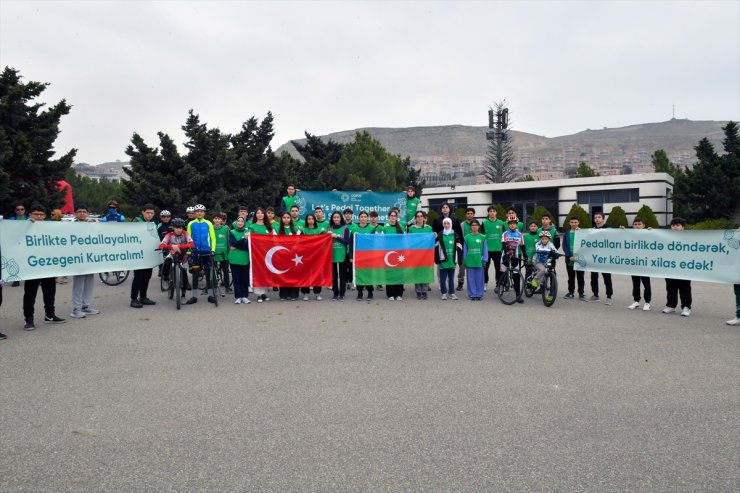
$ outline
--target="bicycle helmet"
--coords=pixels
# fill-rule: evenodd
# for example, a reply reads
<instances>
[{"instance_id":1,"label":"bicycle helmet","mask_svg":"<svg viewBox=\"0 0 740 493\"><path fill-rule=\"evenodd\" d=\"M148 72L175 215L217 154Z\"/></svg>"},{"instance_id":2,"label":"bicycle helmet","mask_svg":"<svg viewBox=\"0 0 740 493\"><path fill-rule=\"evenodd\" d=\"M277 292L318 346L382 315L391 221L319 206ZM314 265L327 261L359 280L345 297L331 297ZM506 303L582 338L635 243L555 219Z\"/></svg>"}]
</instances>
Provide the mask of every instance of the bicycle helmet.
<instances>
[{"instance_id":1,"label":"bicycle helmet","mask_svg":"<svg viewBox=\"0 0 740 493\"><path fill-rule=\"evenodd\" d=\"M171 215L170 211L166 210L162 210L160 213L160 217L170 217Z\"/></svg>"},{"instance_id":2,"label":"bicycle helmet","mask_svg":"<svg viewBox=\"0 0 740 493\"><path fill-rule=\"evenodd\" d=\"M186 209L186 213L191 213L195 211L194 207L192 206L188 206Z\"/></svg>"},{"instance_id":3,"label":"bicycle helmet","mask_svg":"<svg viewBox=\"0 0 740 493\"><path fill-rule=\"evenodd\" d=\"M206 211L206 207L204 205L200 204L197 204L193 207L194 211L201 211L205 212Z\"/></svg>"},{"instance_id":4,"label":"bicycle helmet","mask_svg":"<svg viewBox=\"0 0 740 493\"><path fill-rule=\"evenodd\" d=\"M175 218L171 221L171 225L174 227L184 227L186 223L182 218Z\"/></svg>"},{"instance_id":5,"label":"bicycle helmet","mask_svg":"<svg viewBox=\"0 0 740 493\"><path fill-rule=\"evenodd\" d=\"M119 204L116 200L111 200L107 202L107 207L112 208L118 208Z\"/></svg>"},{"instance_id":6,"label":"bicycle helmet","mask_svg":"<svg viewBox=\"0 0 740 493\"><path fill-rule=\"evenodd\" d=\"M552 238L551 237L551 235L549 231L542 231L539 236L542 237Z\"/></svg>"}]
</instances>

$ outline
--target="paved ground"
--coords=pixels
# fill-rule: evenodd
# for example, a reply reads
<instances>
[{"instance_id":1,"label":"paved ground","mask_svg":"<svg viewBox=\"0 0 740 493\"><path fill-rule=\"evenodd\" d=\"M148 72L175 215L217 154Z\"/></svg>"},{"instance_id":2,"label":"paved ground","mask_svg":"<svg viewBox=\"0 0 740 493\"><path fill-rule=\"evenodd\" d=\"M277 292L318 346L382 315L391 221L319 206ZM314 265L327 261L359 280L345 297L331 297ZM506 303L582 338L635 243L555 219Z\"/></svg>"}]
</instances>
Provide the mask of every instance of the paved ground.
<instances>
[{"instance_id":1,"label":"paved ground","mask_svg":"<svg viewBox=\"0 0 740 493\"><path fill-rule=\"evenodd\" d=\"M127 307L127 287L96 287L95 304L103 314L25 333L21 328L21 288L5 287L0 327L10 338L0 344L0 491L528 491L738 491L740 487L740 329L723 324L734 312L730 286L694 283L694 314L689 318L663 314L664 282L654 278L654 311L629 311L629 279L617 277L615 306L560 300L550 310L534 299L510 308L489 297L480 303L439 301L437 289L429 302L272 302L245 306L226 303L218 308L203 302L178 311L156 291L157 306L136 310ZM59 287L58 314L69 315L70 285Z\"/></svg>"}]
</instances>

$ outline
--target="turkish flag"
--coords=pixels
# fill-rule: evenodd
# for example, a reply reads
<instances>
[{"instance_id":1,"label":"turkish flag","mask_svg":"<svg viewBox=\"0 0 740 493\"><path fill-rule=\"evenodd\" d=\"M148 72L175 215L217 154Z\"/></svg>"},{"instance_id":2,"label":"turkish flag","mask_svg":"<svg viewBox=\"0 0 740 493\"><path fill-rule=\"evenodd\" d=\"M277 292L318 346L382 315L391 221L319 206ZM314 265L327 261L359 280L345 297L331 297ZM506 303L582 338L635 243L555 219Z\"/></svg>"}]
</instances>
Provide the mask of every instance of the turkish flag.
<instances>
[{"instance_id":1,"label":"turkish flag","mask_svg":"<svg viewBox=\"0 0 740 493\"><path fill-rule=\"evenodd\" d=\"M327 234L309 235L266 235L250 234L249 243L251 274L251 285L259 287L271 286L284 287L310 287L331 286L332 282L331 270L332 256L332 236Z\"/></svg>"}]
</instances>

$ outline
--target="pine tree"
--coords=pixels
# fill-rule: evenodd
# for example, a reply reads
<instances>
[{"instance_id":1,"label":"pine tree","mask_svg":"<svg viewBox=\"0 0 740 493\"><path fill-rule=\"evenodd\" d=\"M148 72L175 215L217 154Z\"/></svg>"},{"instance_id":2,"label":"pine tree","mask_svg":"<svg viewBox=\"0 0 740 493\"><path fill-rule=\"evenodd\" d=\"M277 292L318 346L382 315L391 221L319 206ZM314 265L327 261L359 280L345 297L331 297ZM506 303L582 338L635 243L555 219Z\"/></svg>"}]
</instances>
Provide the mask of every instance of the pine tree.
<instances>
[{"instance_id":1,"label":"pine tree","mask_svg":"<svg viewBox=\"0 0 740 493\"><path fill-rule=\"evenodd\" d=\"M622 207L618 206L614 206L608 216L606 220L607 225L613 228L626 227L628 226L628 222L625 211Z\"/></svg>"},{"instance_id":2,"label":"pine tree","mask_svg":"<svg viewBox=\"0 0 740 493\"><path fill-rule=\"evenodd\" d=\"M595 177L601 175L588 165L585 161L581 161L578 166L576 170L576 178L589 177Z\"/></svg>"},{"instance_id":3,"label":"pine tree","mask_svg":"<svg viewBox=\"0 0 740 493\"><path fill-rule=\"evenodd\" d=\"M510 132L508 114L508 109L503 102L497 102L491 110L497 115L496 130L490 133L490 140L486 156L484 176L493 183L504 183L513 181L516 176L514 168L515 160L515 153L513 143L513 136Z\"/></svg>"},{"instance_id":4,"label":"pine tree","mask_svg":"<svg viewBox=\"0 0 740 493\"><path fill-rule=\"evenodd\" d=\"M14 212L13 206L21 202L27 207L36 202L40 203L50 210L61 206L63 202L63 194L58 185L58 181L64 179L73 162L77 149L72 149L56 159L51 159L55 156L54 143L58 135L61 117L68 114L71 108L64 100L44 110L44 104L31 102L42 94L49 84L32 81L24 83L18 71L6 66L0 77L0 190L0 210L6 214Z\"/></svg>"},{"instance_id":5,"label":"pine tree","mask_svg":"<svg viewBox=\"0 0 740 493\"><path fill-rule=\"evenodd\" d=\"M292 174L291 179L299 188L310 190L327 190L335 187L333 176L343 150L343 145L336 142L331 139L325 141L305 131L306 141L305 145L294 141L292 143L304 160L294 166L295 170Z\"/></svg>"},{"instance_id":6,"label":"pine tree","mask_svg":"<svg viewBox=\"0 0 740 493\"><path fill-rule=\"evenodd\" d=\"M638 211L636 215L637 216L643 219L643 221L646 227L655 228L660 228L657 218L651 208L645 203Z\"/></svg>"},{"instance_id":7,"label":"pine tree","mask_svg":"<svg viewBox=\"0 0 740 493\"><path fill-rule=\"evenodd\" d=\"M543 206L537 206L534 210L529 218L529 221L535 221L536 223L541 225L541 219L543 215L549 215L550 218L556 222L558 218L552 214L548 209Z\"/></svg>"},{"instance_id":8,"label":"pine tree","mask_svg":"<svg viewBox=\"0 0 740 493\"><path fill-rule=\"evenodd\" d=\"M577 216L579 219L579 224L580 228L592 228L592 222L588 212L584 209L578 204L574 203L565 218L562 225L567 231L570 227L569 221L572 216Z\"/></svg>"}]
</instances>

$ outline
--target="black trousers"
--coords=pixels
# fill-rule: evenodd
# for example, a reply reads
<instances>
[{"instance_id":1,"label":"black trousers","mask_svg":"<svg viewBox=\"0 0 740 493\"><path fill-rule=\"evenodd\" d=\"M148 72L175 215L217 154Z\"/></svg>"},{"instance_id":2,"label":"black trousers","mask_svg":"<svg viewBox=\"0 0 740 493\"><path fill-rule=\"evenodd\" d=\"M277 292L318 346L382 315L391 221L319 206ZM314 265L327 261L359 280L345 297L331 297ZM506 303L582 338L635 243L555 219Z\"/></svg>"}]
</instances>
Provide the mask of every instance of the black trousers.
<instances>
[{"instance_id":1,"label":"black trousers","mask_svg":"<svg viewBox=\"0 0 740 493\"><path fill-rule=\"evenodd\" d=\"M568 292L572 294L575 290L576 284L576 280L578 287L578 295L580 296L584 295L585 283L585 278L584 271L576 271L573 265L568 265L566 262L566 267L568 279Z\"/></svg>"},{"instance_id":2,"label":"black trousers","mask_svg":"<svg viewBox=\"0 0 740 493\"><path fill-rule=\"evenodd\" d=\"M667 299L666 306L672 308L676 308L680 295L681 305L682 308L686 307L690 309L692 305L691 280L665 278Z\"/></svg>"},{"instance_id":3,"label":"black trousers","mask_svg":"<svg viewBox=\"0 0 740 493\"><path fill-rule=\"evenodd\" d=\"M300 287L300 292L304 294L309 294L312 289L314 294L320 294L323 288L319 287Z\"/></svg>"},{"instance_id":4,"label":"black trousers","mask_svg":"<svg viewBox=\"0 0 740 493\"><path fill-rule=\"evenodd\" d=\"M613 294L613 291L611 275L610 273L602 273L603 278L605 287L605 293L607 297L611 298ZM600 295L599 294L599 285L598 281L599 277L599 273L595 272L592 272L590 281L592 293L596 296Z\"/></svg>"},{"instance_id":5,"label":"black trousers","mask_svg":"<svg viewBox=\"0 0 740 493\"><path fill-rule=\"evenodd\" d=\"M54 277L47 278L26 280L24 284L23 311L25 319L32 319L34 315L34 308L39 286L41 287L43 297L45 313L46 317L53 317L55 314L55 305L56 281Z\"/></svg>"},{"instance_id":6,"label":"black trousers","mask_svg":"<svg viewBox=\"0 0 740 493\"><path fill-rule=\"evenodd\" d=\"M343 262L332 262L332 289L334 296L344 296L346 291L347 277L347 271Z\"/></svg>"},{"instance_id":7,"label":"black trousers","mask_svg":"<svg viewBox=\"0 0 740 493\"><path fill-rule=\"evenodd\" d=\"M502 251L492 251L494 252L489 252L489 256L486 262L484 272L484 281L487 285L489 281L489 266L493 260L494 266L494 278L498 286L498 277L500 272L501 258Z\"/></svg>"},{"instance_id":8,"label":"black trousers","mask_svg":"<svg viewBox=\"0 0 740 493\"><path fill-rule=\"evenodd\" d=\"M634 301L638 303L641 299L640 294L640 284L644 285L644 300L647 304L651 302L651 282L649 277L639 276L631 276L632 280L633 288L632 292Z\"/></svg>"},{"instance_id":9,"label":"black trousers","mask_svg":"<svg viewBox=\"0 0 740 493\"><path fill-rule=\"evenodd\" d=\"M372 295L374 292L374 286L371 285L367 286L362 286L358 285L356 286L358 297L361 297L363 293L363 289L367 290L368 295Z\"/></svg>"},{"instance_id":10,"label":"black trousers","mask_svg":"<svg viewBox=\"0 0 740 493\"><path fill-rule=\"evenodd\" d=\"M130 298L133 300L147 298L147 294L149 282L152 276L153 268L143 269L134 270L134 274L131 289Z\"/></svg>"},{"instance_id":11,"label":"black trousers","mask_svg":"<svg viewBox=\"0 0 740 493\"><path fill-rule=\"evenodd\" d=\"M404 286L402 285L386 285L386 293L387 297L397 297L401 296L402 297L404 290Z\"/></svg>"}]
</instances>

